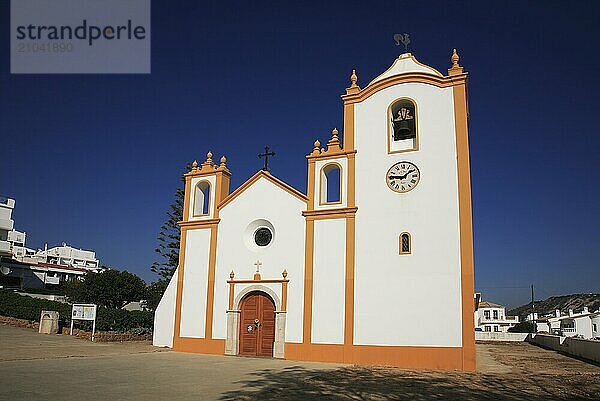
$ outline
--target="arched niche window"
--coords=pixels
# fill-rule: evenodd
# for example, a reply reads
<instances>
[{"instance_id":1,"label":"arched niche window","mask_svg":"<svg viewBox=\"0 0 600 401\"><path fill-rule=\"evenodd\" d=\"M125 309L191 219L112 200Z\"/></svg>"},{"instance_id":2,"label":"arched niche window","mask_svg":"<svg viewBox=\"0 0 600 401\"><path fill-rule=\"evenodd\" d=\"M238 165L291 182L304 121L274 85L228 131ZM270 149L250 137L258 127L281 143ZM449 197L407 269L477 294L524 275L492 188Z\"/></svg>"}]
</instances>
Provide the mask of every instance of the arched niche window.
<instances>
[{"instance_id":1,"label":"arched niche window","mask_svg":"<svg viewBox=\"0 0 600 401\"><path fill-rule=\"evenodd\" d=\"M389 153L400 152L418 149L417 117L418 119L416 103L412 100L407 98L396 99L389 107L388 112L388 123L389 127L388 140L388 149Z\"/></svg>"},{"instance_id":2,"label":"arched niche window","mask_svg":"<svg viewBox=\"0 0 600 401\"><path fill-rule=\"evenodd\" d=\"M411 252L411 237L409 233L408 232L404 232L400 234L399 241L399 253L402 254L410 254Z\"/></svg>"},{"instance_id":3,"label":"arched niche window","mask_svg":"<svg viewBox=\"0 0 600 401\"><path fill-rule=\"evenodd\" d=\"M322 167L320 177L321 183L320 204L332 204L341 203L341 192L342 188L341 181L342 174L341 165L337 163L330 163Z\"/></svg>"},{"instance_id":4,"label":"arched niche window","mask_svg":"<svg viewBox=\"0 0 600 401\"><path fill-rule=\"evenodd\" d=\"M206 181L201 181L195 186L194 195L194 202L193 215L196 216L209 215L210 195L210 183Z\"/></svg>"}]
</instances>

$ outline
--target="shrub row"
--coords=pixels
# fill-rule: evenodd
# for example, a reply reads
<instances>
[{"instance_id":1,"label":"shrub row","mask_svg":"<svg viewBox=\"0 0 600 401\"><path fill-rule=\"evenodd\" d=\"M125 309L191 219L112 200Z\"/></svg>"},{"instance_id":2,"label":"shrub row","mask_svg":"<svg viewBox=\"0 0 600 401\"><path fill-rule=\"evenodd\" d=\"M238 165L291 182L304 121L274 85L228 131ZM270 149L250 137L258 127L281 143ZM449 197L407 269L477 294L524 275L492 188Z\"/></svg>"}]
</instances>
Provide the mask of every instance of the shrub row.
<instances>
[{"instance_id":1,"label":"shrub row","mask_svg":"<svg viewBox=\"0 0 600 401\"><path fill-rule=\"evenodd\" d=\"M35 321L39 321L42 310L49 310L58 311L60 315L60 319L63 326L69 326L71 313L72 308L70 304L24 296L8 291L0 290L0 315L10 317ZM120 309L111 309L103 307L99 307L97 313L96 326L96 330L101 331L131 332L138 333L147 333L151 331L153 327L153 313L149 311L131 311ZM87 329L91 329L91 322L79 321L77 327Z\"/></svg>"}]
</instances>

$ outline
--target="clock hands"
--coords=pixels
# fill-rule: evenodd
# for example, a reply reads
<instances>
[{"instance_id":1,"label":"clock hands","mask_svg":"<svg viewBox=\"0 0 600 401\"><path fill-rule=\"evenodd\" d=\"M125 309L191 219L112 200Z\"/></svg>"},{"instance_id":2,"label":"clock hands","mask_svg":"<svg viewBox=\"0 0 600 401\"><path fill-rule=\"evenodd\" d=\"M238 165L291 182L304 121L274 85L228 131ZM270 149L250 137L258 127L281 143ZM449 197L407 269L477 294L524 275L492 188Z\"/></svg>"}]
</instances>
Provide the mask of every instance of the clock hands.
<instances>
[{"instance_id":1,"label":"clock hands","mask_svg":"<svg viewBox=\"0 0 600 401\"><path fill-rule=\"evenodd\" d=\"M392 179L399 179L401 180L406 179L406 178L410 173L416 171L414 170L415 169L407 171L405 174L399 176L391 175L387 178Z\"/></svg>"}]
</instances>

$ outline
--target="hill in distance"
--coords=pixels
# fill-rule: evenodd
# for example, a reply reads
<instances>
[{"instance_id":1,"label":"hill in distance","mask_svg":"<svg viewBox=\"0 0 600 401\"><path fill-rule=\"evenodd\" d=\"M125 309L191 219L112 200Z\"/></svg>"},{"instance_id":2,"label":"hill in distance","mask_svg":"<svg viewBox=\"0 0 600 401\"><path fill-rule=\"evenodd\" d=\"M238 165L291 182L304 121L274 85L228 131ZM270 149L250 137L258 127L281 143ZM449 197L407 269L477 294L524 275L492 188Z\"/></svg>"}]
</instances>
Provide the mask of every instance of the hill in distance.
<instances>
[{"instance_id":1,"label":"hill in distance","mask_svg":"<svg viewBox=\"0 0 600 401\"><path fill-rule=\"evenodd\" d=\"M561 314L567 314L569 309L572 309L577 312L581 311L585 307L587 306L590 312L598 310L600 307L600 294L595 294L575 294L551 297L545 300L535 301L535 310L539 317L546 315L554 314L555 309L561 310ZM532 312L532 306L530 301L530 303L523 305L508 311L507 314L513 316L518 315L521 321L529 314Z\"/></svg>"}]
</instances>

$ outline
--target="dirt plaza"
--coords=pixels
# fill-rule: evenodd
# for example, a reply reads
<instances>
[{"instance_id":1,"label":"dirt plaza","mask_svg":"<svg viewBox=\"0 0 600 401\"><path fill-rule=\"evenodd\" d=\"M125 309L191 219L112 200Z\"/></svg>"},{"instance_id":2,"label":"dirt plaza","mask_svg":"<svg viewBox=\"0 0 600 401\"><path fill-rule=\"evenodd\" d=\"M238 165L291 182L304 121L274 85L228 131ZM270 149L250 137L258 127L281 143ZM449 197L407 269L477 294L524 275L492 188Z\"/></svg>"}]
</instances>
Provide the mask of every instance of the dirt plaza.
<instances>
[{"instance_id":1,"label":"dirt plaza","mask_svg":"<svg viewBox=\"0 0 600 401\"><path fill-rule=\"evenodd\" d=\"M99 400L304 400L314 399L337 400L569 400L600 399L600 367L525 343L477 344L478 369L476 373L405 370L380 367L367 367L257 358L214 356L179 353L153 347L148 343L133 342L113 343L95 343L67 336L51 336L38 334L33 330L0 325L0 400L26 400L37 399L60 400L90 399Z\"/></svg>"}]
</instances>

